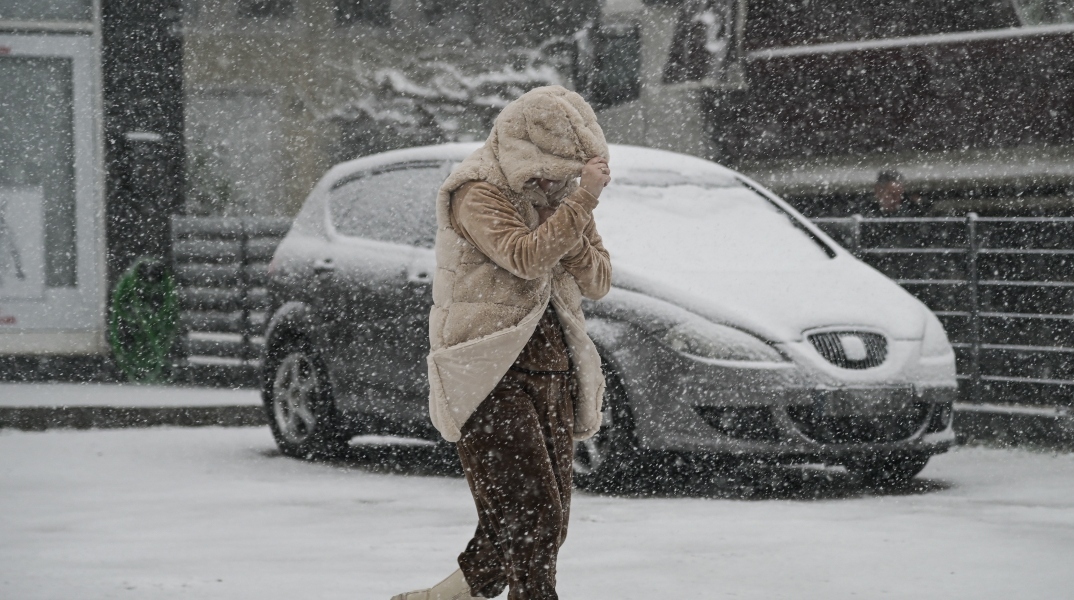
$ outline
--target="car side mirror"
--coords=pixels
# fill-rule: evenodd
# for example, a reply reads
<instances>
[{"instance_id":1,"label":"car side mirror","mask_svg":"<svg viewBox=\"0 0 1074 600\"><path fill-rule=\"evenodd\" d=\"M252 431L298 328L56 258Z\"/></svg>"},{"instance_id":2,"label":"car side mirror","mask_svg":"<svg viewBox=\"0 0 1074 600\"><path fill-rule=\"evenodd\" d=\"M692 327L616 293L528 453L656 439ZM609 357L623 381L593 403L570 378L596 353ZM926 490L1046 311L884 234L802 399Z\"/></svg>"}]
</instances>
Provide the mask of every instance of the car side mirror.
<instances>
[{"instance_id":1,"label":"car side mirror","mask_svg":"<svg viewBox=\"0 0 1074 600\"><path fill-rule=\"evenodd\" d=\"M574 87L596 108L604 108L635 100L640 96L641 62L641 42L640 25L636 23L591 24L575 35L574 70Z\"/></svg>"}]
</instances>

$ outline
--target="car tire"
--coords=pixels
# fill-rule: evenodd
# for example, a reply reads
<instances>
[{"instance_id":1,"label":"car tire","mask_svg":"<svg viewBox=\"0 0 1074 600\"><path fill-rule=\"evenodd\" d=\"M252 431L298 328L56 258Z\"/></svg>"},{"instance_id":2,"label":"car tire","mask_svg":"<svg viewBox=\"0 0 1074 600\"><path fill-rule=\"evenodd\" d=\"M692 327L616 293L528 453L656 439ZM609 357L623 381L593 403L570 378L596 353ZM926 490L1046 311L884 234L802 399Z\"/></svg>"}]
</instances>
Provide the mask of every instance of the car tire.
<instances>
[{"instance_id":1,"label":"car tire","mask_svg":"<svg viewBox=\"0 0 1074 600\"><path fill-rule=\"evenodd\" d=\"M628 487L637 469L640 453L634 433L634 422L626 401L625 391L610 372L602 410L602 424L600 430L589 439L575 442L574 457L572 465L575 485L581 489L592 491L606 491Z\"/></svg>"},{"instance_id":2,"label":"car tire","mask_svg":"<svg viewBox=\"0 0 1074 600\"><path fill-rule=\"evenodd\" d=\"M284 343L275 349L266 364L263 397L271 430L281 454L297 458L321 460L339 457L347 448L348 436L341 416L333 401L327 372L320 358L305 339L297 338Z\"/></svg>"},{"instance_id":3,"label":"car tire","mask_svg":"<svg viewBox=\"0 0 1074 600\"><path fill-rule=\"evenodd\" d=\"M870 487L882 487L886 485L898 485L910 481L924 469L931 457L927 454L897 454L863 457L847 465L848 471L860 479L862 483Z\"/></svg>"}]
</instances>

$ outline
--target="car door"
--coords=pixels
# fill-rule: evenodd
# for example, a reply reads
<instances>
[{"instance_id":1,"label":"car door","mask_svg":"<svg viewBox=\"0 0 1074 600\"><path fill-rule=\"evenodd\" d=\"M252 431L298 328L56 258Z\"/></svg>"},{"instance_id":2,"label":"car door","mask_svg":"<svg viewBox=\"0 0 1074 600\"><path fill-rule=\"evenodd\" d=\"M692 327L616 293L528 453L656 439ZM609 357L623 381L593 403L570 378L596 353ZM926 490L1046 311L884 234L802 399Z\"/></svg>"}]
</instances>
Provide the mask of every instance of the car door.
<instances>
[{"instance_id":1,"label":"car door","mask_svg":"<svg viewBox=\"0 0 1074 600\"><path fill-rule=\"evenodd\" d=\"M350 410L380 416L396 422L427 421L425 356L428 351L428 313L431 306L431 250L435 229L435 193L446 175L442 162L402 163L346 177L337 182L329 197L328 208L334 254L331 264L323 265L326 294L335 300L333 320L326 337L334 347L334 376L346 387Z\"/></svg>"},{"instance_id":2,"label":"car door","mask_svg":"<svg viewBox=\"0 0 1074 600\"><path fill-rule=\"evenodd\" d=\"M406 274L408 291L407 300L400 305L401 312L398 333L399 342L393 355L399 375L397 383L402 394L401 402L395 405L395 415L402 422L428 423L428 379L426 358L430 350L429 331L429 317L432 304L432 282L436 267L434 247L436 229L435 202L437 190L450 171L450 164L443 164L435 172L431 169L418 173L414 171L404 186L415 217L410 237L414 242L414 249Z\"/></svg>"}]
</instances>

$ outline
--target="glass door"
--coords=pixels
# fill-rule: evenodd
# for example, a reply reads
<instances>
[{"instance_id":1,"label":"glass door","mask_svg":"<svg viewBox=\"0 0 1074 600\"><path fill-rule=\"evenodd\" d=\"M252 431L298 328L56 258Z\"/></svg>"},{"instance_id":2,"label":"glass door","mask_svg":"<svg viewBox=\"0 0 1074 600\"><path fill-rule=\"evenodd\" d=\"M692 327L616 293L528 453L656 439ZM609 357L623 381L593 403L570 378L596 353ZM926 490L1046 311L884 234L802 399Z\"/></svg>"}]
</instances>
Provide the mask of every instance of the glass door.
<instances>
[{"instance_id":1,"label":"glass door","mask_svg":"<svg viewBox=\"0 0 1074 600\"><path fill-rule=\"evenodd\" d=\"M104 349L104 272L102 223L103 205L99 177L99 147L97 143L96 48L90 36L66 35L0 35L0 354L23 353L88 353Z\"/></svg>"}]
</instances>

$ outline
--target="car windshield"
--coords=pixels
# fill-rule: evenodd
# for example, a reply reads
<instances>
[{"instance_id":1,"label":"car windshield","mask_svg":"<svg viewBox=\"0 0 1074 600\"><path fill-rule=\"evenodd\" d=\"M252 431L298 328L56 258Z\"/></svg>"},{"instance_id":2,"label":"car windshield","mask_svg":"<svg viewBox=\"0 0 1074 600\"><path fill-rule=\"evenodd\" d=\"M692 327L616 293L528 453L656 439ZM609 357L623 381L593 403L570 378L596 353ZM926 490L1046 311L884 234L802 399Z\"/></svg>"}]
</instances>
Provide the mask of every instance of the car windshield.
<instances>
[{"instance_id":1,"label":"car windshield","mask_svg":"<svg viewBox=\"0 0 1074 600\"><path fill-rule=\"evenodd\" d=\"M702 271L755 270L785 270L822 263L830 258L829 251L784 210L728 174L715 173L685 174L668 171L635 169L616 177L602 195L596 223L614 260L642 272L664 272L669 269Z\"/></svg>"}]
</instances>

